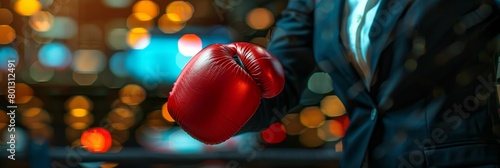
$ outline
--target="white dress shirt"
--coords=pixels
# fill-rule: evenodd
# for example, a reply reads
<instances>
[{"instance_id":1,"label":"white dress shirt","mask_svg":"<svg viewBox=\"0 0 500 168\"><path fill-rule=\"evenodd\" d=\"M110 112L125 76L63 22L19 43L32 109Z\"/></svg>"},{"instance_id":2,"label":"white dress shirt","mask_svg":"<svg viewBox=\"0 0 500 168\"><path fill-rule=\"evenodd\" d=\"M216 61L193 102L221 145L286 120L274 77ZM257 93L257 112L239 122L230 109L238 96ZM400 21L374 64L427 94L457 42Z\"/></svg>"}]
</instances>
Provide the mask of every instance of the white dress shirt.
<instances>
[{"instance_id":1,"label":"white dress shirt","mask_svg":"<svg viewBox=\"0 0 500 168\"><path fill-rule=\"evenodd\" d=\"M365 83L368 85L372 79L369 62L370 61L370 57L367 53L370 43L369 32L372 25L374 21L376 12L380 4L380 1L376 2L376 4L371 7L368 2L373 0L348 0L348 4L351 11L348 14L348 18L346 28L348 40L349 47L353 55L351 59L356 61L361 74L360 75L364 77Z\"/></svg>"}]
</instances>

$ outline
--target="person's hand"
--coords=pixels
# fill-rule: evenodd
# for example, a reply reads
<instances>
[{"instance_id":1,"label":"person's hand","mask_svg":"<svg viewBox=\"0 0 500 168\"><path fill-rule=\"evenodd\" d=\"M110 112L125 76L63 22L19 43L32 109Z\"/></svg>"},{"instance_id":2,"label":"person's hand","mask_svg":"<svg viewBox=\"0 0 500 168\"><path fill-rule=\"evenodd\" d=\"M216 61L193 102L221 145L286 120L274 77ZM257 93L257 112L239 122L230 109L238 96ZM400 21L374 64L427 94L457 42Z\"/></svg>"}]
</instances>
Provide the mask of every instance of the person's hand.
<instances>
[{"instance_id":1,"label":"person's hand","mask_svg":"<svg viewBox=\"0 0 500 168\"><path fill-rule=\"evenodd\" d=\"M259 46L253 44L242 42L237 42L226 45L214 44L209 46L195 55L182 71L171 92L167 104L169 113L183 129L196 139L207 144L215 144L223 142L237 133L256 111L261 101L261 98L271 98L277 96L282 90L284 86L284 72L282 67L278 60L267 50Z\"/></svg>"}]
</instances>

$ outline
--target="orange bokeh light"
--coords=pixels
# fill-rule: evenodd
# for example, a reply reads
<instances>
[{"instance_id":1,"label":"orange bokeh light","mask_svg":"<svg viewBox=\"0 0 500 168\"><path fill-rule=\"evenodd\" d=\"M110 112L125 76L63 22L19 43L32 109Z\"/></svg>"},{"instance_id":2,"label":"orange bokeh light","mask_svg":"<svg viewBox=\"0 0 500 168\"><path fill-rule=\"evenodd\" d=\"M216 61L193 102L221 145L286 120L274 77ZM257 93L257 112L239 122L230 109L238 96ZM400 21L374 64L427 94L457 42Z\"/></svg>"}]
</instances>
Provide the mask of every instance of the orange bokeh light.
<instances>
[{"instance_id":1,"label":"orange bokeh light","mask_svg":"<svg viewBox=\"0 0 500 168\"><path fill-rule=\"evenodd\" d=\"M166 103L162 106L162 113L163 119L164 117L167 121L171 122L175 122L175 121L171 115L169 114L168 109L168 102Z\"/></svg>"},{"instance_id":2,"label":"orange bokeh light","mask_svg":"<svg viewBox=\"0 0 500 168\"><path fill-rule=\"evenodd\" d=\"M178 44L178 49L181 54L185 56L193 56L197 54L202 48L202 41L200 37L199 37L195 34L185 34L179 39Z\"/></svg>"},{"instance_id":3,"label":"orange bokeh light","mask_svg":"<svg viewBox=\"0 0 500 168\"><path fill-rule=\"evenodd\" d=\"M37 0L18 0L14 5L14 10L19 14L25 16L30 16L39 11L42 7L39 1Z\"/></svg>"},{"instance_id":4,"label":"orange bokeh light","mask_svg":"<svg viewBox=\"0 0 500 168\"><path fill-rule=\"evenodd\" d=\"M82 146L91 152L98 153L103 153L108 151L112 144L112 139L111 135L106 129L97 127L98 128L92 128L88 129L82 133L81 138L80 138Z\"/></svg>"},{"instance_id":5,"label":"orange bokeh light","mask_svg":"<svg viewBox=\"0 0 500 168\"><path fill-rule=\"evenodd\" d=\"M329 128L331 134L335 136L340 138L344 137L345 134L347 129L350 122L349 118L345 115L339 117L337 117L333 119L330 123Z\"/></svg>"}]
</instances>

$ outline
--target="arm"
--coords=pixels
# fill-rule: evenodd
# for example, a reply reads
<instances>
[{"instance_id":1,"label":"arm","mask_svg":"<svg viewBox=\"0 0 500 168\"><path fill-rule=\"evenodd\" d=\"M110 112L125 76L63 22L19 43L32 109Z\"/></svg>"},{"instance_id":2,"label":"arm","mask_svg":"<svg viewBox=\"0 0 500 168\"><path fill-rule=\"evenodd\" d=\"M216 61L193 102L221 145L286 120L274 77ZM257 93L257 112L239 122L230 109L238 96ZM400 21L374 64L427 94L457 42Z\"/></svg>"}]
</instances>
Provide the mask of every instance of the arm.
<instances>
[{"instance_id":1,"label":"arm","mask_svg":"<svg viewBox=\"0 0 500 168\"><path fill-rule=\"evenodd\" d=\"M308 78L316 66L313 53L313 45L314 5L315 1L311 0L290 0L287 7L282 14L282 18L276 23L276 27L271 37L271 40L268 46L268 50L276 56L280 61L285 71L285 86L283 90L277 97L270 99L263 99L257 111L238 133L257 131L267 128L271 124L279 121L287 112L298 104L300 95L306 86Z\"/></svg>"}]
</instances>

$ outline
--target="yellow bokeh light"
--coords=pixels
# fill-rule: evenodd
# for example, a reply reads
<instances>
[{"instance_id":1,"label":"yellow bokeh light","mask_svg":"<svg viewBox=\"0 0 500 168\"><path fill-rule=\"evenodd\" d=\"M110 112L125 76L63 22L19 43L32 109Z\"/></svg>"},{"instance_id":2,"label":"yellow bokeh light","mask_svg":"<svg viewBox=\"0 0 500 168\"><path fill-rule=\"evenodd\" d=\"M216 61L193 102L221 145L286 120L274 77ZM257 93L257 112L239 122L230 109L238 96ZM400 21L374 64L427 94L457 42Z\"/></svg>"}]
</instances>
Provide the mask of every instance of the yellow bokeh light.
<instances>
[{"instance_id":1,"label":"yellow bokeh light","mask_svg":"<svg viewBox=\"0 0 500 168\"><path fill-rule=\"evenodd\" d=\"M162 113L163 119L164 117L167 121L171 122L175 122L175 121L169 113L168 110L168 102L166 103L162 106Z\"/></svg>"},{"instance_id":2,"label":"yellow bokeh light","mask_svg":"<svg viewBox=\"0 0 500 168\"><path fill-rule=\"evenodd\" d=\"M312 107L307 107L302 110L300 114L300 121L305 127L312 128L316 128L320 126L324 123L325 119L325 117L324 115L319 108L320 107L314 106L310 106Z\"/></svg>"},{"instance_id":3,"label":"yellow bokeh light","mask_svg":"<svg viewBox=\"0 0 500 168\"><path fill-rule=\"evenodd\" d=\"M141 103L145 100L146 96L146 92L145 91L141 86L133 84L129 84L122 88L119 92L120 100L124 103L128 105L137 105Z\"/></svg>"},{"instance_id":4,"label":"yellow bokeh light","mask_svg":"<svg viewBox=\"0 0 500 168\"><path fill-rule=\"evenodd\" d=\"M114 129L119 130L125 130L129 128L135 124L135 118L134 116L135 114L127 108L116 108L108 114L108 118L112 124L111 125Z\"/></svg>"},{"instance_id":5,"label":"yellow bokeh light","mask_svg":"<svg viewBox=\"0 0 500 168\"><path fill-rule=\"evenodd\" d=\"M327 96L322 99L320 104L320 108L322 112L326 115L330 117L335 117L343 115L346 113L346 110L343 104L338 97L339 96L332 95L331 96Z\"/></svg>"},{"instance_id":6,"label":"yellow bokeh light","mask_svg":"<svg viewBox=\"0 0 500 168\"><path fill-rule=\"evenodd\" d=\"M138 1L133 7L133 13L135 13L137 18L138 19L143 21L150 20L154 18L158 15L159 11L159 8L157 4L153 1L145 0L140 0L142 1Z\"/></svg>"},{"instance_id":7,"label":"yellow bokeh light","mask_svg":"<svg viewBox=\"0 0 500 168\"><path fill-rule=\"evenodd\" d=\"M173 1L175 2L171 2L166 8L166 14L169 19L176 22L185 22L189 20L192 17L194 10L193 6L188 2L184 1Z\"/></svg>"},{"instance_id":8,"label":"yellow bokeh light","mask_svg":"<svg viewBox=\"0 0 500 168\"><path fill-rule=\"evenodd\" d=\"M177 22L170 19L167 14L165 14L161 16L158 21L158 27L163 33L170 34L175 33L179 31L185 27L186 23L184 22Z\"/></svg>"},{"instance_id":9,"label":"yellow bokeh light","mask_svg":"<svg viewBox=\"0 0 500 168\"><path fill-rule=\"evenodd\" d=\"M127 27L130 29L137 28L141 28L150 29L152 27L153 23L154 22L150 19L151 20L142 20L138 19L140 18L142 13L132 13L127 19Z\"/></svg>"},{"instance_id":10,"label":"yellow bokeh light","mask_svg":"<svg viewBox=\"0 0 500 168\"><path fill-rule=\"evenodd\" d=\"M72 112L65 114L64 119L65 123L69 125L72 128L78 130L84 129L88 127L93 123L94 119L93 115L91 113L87 113L87 114L80 117L78 117L72 114L74 112Z\"/></svg>"},{"instance_id":11,"label":"yellow bokeh light","mask_svg":"<svg viewBox=\"0 0 500 168\"><path fill-rule=\"evenodd\" d=\"M93 104L91 100L87 97L86 96L82 96L78 95L79 96L74 96L68 99L65 104L66 110L79 109L83 109L87 111L88 111L92 110L93 106Z\"/></svg>"},{"instance_id":12,"label":"yellow bokeh light","mask_svg":"<svg viewBox=\"0 0 500 168\"><path fill-rule=\"evenodd\" d=\"M12 42L16 37L16 33L14 29L11 26L7 25L0 25L0 44L8 44Z\"/></svg>"},{"instance_id":13,"label":"yellow bokeh light","mask_svg":"<svg viewBox=\"0 0 500 168\"><path fill-rule=\"evenodd\" d=\"M46 11L39 11L32 15L29 20L29 25L35 30L41 32L48 31L52 26L54 22L54 16L50 13Z\"/></svg>"},{"instance_id":14,"label":"yellow bokeh light","mask_svg":"<svg viewBox=\"0 0 500 168\"><path fill-rule=\"evenodd\" d=\"M70 127L75 129L80 130L87 128L89 125L89 124L82 122L76 122L71 124L70 123Z\"/></svg>"},{"instance_id":15,"label":"yellow bokeh light","mask_svg":"<svg viewBox=\"0 0 500 168\"><path fill-rule=\"evenodd\" d=\"M142 49L146 48L149 44L150 42L150 37L151 39L149 32L144 28L134 28L130 30L127 35L127 43L131 48L136 49Z\"/></svg>"},{"instance_id":16,"label":"yellow bokeh light","mask_svg":"<svg viewBox=\"0 0 500 168\"><path fill-rule=\"evenodd\" d=\"M37 0L18 0L14 5L14 10L19 14L25 16L30 16L34 14L39 11L40 11L41 7L42 7L39 1Z\"/></svg>"},{"instance_id":17,"label":"yellow bokeh light","mask_svg":"<svg viewBox=\"0 0 500 168\"><path fill-rule=\"evenodd\" d=\"M89 112L87 110L79 108L75 109L72 109L70 112L71 115L75 117L83 117L87 115L88 115Z\"/></svg>"},{"instance_id":18,"label":"yellow bokeh light","mask_svg":"<svg viewBox=\"0 0 500 168\"><path fill-rule=\"evenodd\" d=\"M246 18L246 22L251 28L256 29L266 29L270 27L274 22L274 17L273 15L268 9L264 8L255 8L247 14Z\"/></svg>"}]
</instances>

